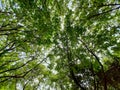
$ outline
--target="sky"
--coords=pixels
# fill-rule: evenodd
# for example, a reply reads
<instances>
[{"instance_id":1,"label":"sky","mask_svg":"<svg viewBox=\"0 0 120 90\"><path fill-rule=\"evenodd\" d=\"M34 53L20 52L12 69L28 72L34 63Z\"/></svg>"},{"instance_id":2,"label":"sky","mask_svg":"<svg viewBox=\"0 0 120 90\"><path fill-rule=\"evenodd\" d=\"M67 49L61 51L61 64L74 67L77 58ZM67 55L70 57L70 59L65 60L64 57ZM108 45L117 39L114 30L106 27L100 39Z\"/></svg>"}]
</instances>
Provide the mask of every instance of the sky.
<instances>
[{"instance_id":1,"label":"sky","mask_svg":"<svg viewBox=\"0 0 120 90\"><path fill-rule=\"evenodd\" d=\"M0 1L0 6L1 4L1 0Z\"/></svg>"}]
</instances>

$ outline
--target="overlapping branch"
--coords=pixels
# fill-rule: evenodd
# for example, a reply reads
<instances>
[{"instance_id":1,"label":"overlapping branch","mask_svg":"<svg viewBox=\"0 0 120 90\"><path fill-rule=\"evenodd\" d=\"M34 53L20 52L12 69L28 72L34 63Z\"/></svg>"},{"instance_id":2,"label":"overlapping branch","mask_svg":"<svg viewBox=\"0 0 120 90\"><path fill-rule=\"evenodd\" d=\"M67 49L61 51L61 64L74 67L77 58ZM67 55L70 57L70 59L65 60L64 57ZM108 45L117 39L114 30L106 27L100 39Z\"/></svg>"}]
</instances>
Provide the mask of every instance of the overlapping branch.
<instances>
[{"instance_id":1,"label":"overlapping branch","mask_svg":"<svg viewBox=\"0 0 120 90\"><path fill-rule=\"evenodd\" d=\"M23 78L29 73L36 68L47 59L45 58L37 64L27 71L24 72L20 74L14 75L7 75L3 76L5 75L1 76L0 77L1 78L5 78L5 79L0 81L0 83L2 83L10 79L17 78ZM17 68L13 69L11 69L8 71L19 69ZM28 63L27 61L27 63L21 66L22 67Z\"/></svg>"},{"instance_id":2,"label":"overlapping branch","mask_svg":"<svg viewBox=\"0 0 120 90\"><path fill-rule=\"evenodd\" d=\"M103 15L116 10L120 9L120 5L115 8L109 9L111 10L104 11L101 13L95 14L88 17L88 19L91 19L97 17L101 15ZM109 5L105 5L103 6L107 6ZM111 3L111 5L112 5L112 4Z\"/></svg>"},{"instance_id":3,"label":"overlapping branch","mask_svg":"<svg viewBox=\"0 0 120 90\"><path fill-rule=\"evenodd\" d=\"M107 90L107 85L106 76L103 65L102 64L100 61L99 57L91 50L85 42L81 39L80 40L84 46L91 55L94 55L92 56L96 59L94 60L98 60L97 61L101 67L101 69L104 79L104 90Z\"/></svg>"},{"instance_id":4,"label":"overlapping branch","mask_svg":"<svg viewBox=\"0 0 120 90\"><path fill-rule=\"evenodd\" d=\"M70 74L73 80L78 87L82 89L80 90L86 90L80 83L80 82L76 77L72 68L73 65L70 63L69 62L73 61L72 60L72 54L68 45L69 41L68 43L68 36L66 40L66 46L67 44L66 48L67 60L68 58L69 68Z\"/></svg>"}]
</instances>

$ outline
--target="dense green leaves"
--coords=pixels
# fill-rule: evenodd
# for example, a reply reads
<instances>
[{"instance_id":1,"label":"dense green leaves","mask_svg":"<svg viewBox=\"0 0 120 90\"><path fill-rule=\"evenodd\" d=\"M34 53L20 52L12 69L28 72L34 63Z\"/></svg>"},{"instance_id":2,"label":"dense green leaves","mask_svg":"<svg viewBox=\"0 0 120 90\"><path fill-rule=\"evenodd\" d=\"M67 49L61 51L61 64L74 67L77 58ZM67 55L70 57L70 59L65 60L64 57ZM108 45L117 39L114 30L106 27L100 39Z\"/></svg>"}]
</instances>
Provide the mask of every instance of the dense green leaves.
<instances>
[{"instance_id":1,"label":"dense green leaves","mask_svg":"<svg viewBox=\"0 0 120 90\"><path fill-rule=\"evenodd\" d=\"M93 0L1 0L0 3L0 89L5 90L9 89L13 90L17 89L18 90L22 89L25 90L49 90L53 89L60 90L100 90L98 89L107 90L116 90L120 89L120 60L120 19L119 21L120 15L120 2L117 0L97 0L99 1Z\"/></svg>"}]
</instances>

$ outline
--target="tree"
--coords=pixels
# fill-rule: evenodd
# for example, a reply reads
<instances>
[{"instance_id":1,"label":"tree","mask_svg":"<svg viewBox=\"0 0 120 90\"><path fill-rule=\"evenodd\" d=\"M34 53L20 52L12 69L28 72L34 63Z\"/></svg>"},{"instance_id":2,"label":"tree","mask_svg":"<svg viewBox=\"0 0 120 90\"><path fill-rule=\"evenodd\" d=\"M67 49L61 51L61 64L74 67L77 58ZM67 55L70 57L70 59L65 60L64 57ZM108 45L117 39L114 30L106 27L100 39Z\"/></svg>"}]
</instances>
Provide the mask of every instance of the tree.
<instances>
[{"instance_id":1,"label":"tree","mask_svg":"<svg viewBox=\"0 0 120 90\"><path fill-rule=\"evenodd\" d=\"M11 88L11 90L17 89L30 90L38 90L36 89L49 90L53 89L60 90L111 90L115 90L120 89L120 60L120 39L119 14L120 2L115 0L108 0L110 1L101 0L97 1L93 0L47 0L2 0L0 6L0 53L0 88L4 90Z\"/></svg>"}]
</instances>

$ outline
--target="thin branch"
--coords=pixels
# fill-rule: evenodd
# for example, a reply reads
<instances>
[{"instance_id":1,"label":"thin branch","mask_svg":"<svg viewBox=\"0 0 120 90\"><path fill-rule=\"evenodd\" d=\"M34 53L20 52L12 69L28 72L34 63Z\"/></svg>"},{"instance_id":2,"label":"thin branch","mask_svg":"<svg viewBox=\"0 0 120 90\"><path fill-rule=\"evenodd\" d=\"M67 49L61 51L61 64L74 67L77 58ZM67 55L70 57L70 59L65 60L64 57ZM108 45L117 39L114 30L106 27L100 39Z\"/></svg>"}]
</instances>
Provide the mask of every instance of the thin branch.
<instances>
[{"instance_id":1,"label":"thin branch","mask_svg":"<svg viewBox=\"0 0 120 90\"><path fill-rule=\"evenodd\" d=\"M4 28L0 28L0 32L13 31L15 31L24 26L15 26L17 27L6 29L7 28L2 29ZM19 29L19 31L20 31L20 30Z\"/></svg>"},{"instance_id":2,"label":"thin branch","mask_svg":"<svg viewBox=\"0 0 120 90\"><path fill-rule=\"evenodd\" d=\"M8 78L2 81L0 81L0 83L1 83L11 78L23 78L29 73L36 68L44 61L47 59L45 57L44 59L34 66L34 67L27 71L23 73L16 75L10 75L4 76L0 76L0 78Z\"/></svg>"},{"instance_id":3,"label":"thin branch","mask_svg":"<svg viewBox=\"0 0 120 90\"><path fill-rule=\"evenodd\" d=\"M4 49L5 49L5 50L3 50L0 54L1 57L3 54L16 48L15 46L14 48L15 42L13 42L13 43L7 50L6 48L8 47L6 45Z\"/></svg>"},{"instance_id":4,"label":"thin branch","mask_svg":"<svg viewBox=\"0 0 120 90\"><path fill-rule=\"evenodd\" d=\"M8 24L0 26L0 29L8 26L9 24L10 26L9 22Z\"/></svg>"},{"instance_id":5,"label":"thin branch","mask_svg":"<svg viewBox=\"0 0 120 90\"><path fill-rule=\"evenodd\" d=\"M6 70L0 72L0 74L7 72L12 71L19 69L23 67L29 63L35 59L33 59L26 62L26 63L22 65L15 68L13 68Z\"/></svg>"},{"instance_id":6,"label":"thin branch","mask_svg":"<svg viewBox=\"0 0 120 90\"><path fill-rule=\"evenodd\" d=\"M0 67L1 68L11 63L16 62L21 60L8 60L10 61L6 61L1 64Z\"/></svg>"},{"instance_id":7,"label":"thin branch","mask_svg":"<svg viewBox=\"0 0 120 90\"><path fill-rule=\"evenodd\" d=\"M43 62L47 59L45 58L36 65L25 73L23 76L24 77L30 72L36 68Z\"/></svg>"},{"instance_id":8,"label":"thin branch","mask_svg":"<svg viewBox=\"0 0 120 90\"><path fill-rule=\"evenodd\" d=\"M1 52L3 50L11 44L14 42L12 41L7 44L2 48L0 50Z\"/></svg>"},{"instance_id":9,"label":"thin branch","mask_svg":"<svg viewBox=\"0 0 120 90\"><path fill-rule=\"evenodd\" d=\"M10 79L11 78L7 78L1 81L0 82L1 83L2 83Z\"/></svg>"},{"instance_id":10,"label":"thin branch","mask_svg":"<svg viewBox=\"0 0 120 90\"><path fill-rule=\"evenodd\" d=\"M85 42L80 39L80 40L88 51L93 55L103 70L104 70L103 67L102 63L100 61L99 57L89 48Z\"/></svg>"},{"instance_id":11,"label":"thin branch","mask_svg":"<svg viewBox=\"0 0 120 90\"><path fill-rule=\"evenodd\" d=\"M0 10L0 14L12 14L12 12L9 12Z\"/></svg>"},{"instance_id":12,"label":"thin branch","mask_svg":"<svg viewBox=\"0 0 120 90\"><path fill-rule=\"evenodd\" d=\"M89 19L100 16L101 15L111 12L120 8L120 6L117 7L112 9L111 9L107 11L105 11L101 13L96 14L89 17L87 18Z\"/></svg>"},{"instance_id":13,"label":"thin branch","mask_svg":"<svg viewBox=\"0 0 120 90\"><path fill-rule=\"evenodd\" d=\"M23 90L25 90L26 87L29 82L28 80L23 86Z\"/></svg>"},{"instance_id":14,"label":"thin branch","mask_svg":"<svg viewBox=\"0 0 120 90\"><path fill-rule=\"evenodd\" d=\"M69 41L68 43L68 38L66 34L66 39L67 37L66 41L66 45L67 49L66 47L67 53L66 51L67 57L67 59L69 64L70 75L71 75L73 80L78 87L82 89L80 90L87 90L83 87L82 86L78 80L77 79L72 68L72 64L70 63L69 62L72 61L72 55L70 54L72 54L68 45Z\"/></svg>"},{"instance_id":15,"label":"thin branch","mask_svg":"<svg viewBox=\"0 0 120 90\"><path fill-rule=\"evenodd\" d=\"M120 6L120 4L102 4L97 7L109 6Z\"/></svg>"},{"instance_id":16,"label":"thin branch","mask_svg":"<svg viewBox=\"0 0 120 90\"><path fill-rule=\"evenodd\" d=\"M100 61L99 57L91 50L83 40L79 39L85 47L87 50L89 52L93 55L103 70L103 66L101 62Z\"/></svg>"},{"instance_id":17,"label":"thin branch","mask_svg":"<svg viewBox=\"0 0 120 90\"><path fill-rule=\"evenodd\" d=\"M97 61L101 67L101 70L104 76L104 90L107 90L107 83L106 76L103 65L102 64L100 61L99 57L89 48L85 42L80 39L80 40L85 47L90 54L91 52L91 56L92 54Z\"/></svg>"}]
</instances>

